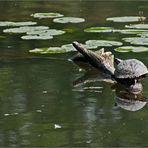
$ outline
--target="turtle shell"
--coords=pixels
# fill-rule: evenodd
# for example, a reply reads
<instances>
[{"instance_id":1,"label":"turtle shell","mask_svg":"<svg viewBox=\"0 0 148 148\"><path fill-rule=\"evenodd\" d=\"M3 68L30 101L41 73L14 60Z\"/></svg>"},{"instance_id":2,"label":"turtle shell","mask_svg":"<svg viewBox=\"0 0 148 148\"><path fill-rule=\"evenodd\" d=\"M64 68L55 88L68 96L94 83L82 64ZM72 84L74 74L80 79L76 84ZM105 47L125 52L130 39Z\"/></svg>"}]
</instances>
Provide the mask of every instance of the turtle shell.
<instances>
[{"instance_id":1,"label":"turtle shell","mask_svg":"<svg viewBox=\"0 0 148 148\"><path fill-rule=\"evenodd\" d=\"M131 79L140 77L140 76L148 74L148 70L146 66L140 61L136 59L127 59L129 60L124 60L120 62L117 66L115 70L115 74L114 72L116 78L123 79L129 78Z\"/></svg>"}]
</instances>

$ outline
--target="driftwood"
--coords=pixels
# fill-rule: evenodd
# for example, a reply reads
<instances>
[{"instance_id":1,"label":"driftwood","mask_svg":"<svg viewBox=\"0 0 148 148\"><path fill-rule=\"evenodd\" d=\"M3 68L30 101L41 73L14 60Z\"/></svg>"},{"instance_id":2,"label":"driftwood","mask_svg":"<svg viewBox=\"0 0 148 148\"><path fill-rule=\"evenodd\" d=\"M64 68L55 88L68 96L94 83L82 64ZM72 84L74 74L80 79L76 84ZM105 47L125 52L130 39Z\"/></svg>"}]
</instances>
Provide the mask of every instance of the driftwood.
<instances>
[{"instance_id":1,"label":"driftwood","mask_svg":"<svg viewBox=\"0 0 148 148\"><path fill-rule=\"evenodd\" d=\"M73 45L76 49L78 51L84 56L85 60L89 63L94 67L101 70L106 73L112 76L114 75L114 69L115 71L114 64L114 54L113 56L111 52L104 52L104 49L102 49L98 51L94 52L90 50L88 50L81 44L77 42L73 42ZM79 58L81 57L80 55Z\"/></svg>"}]
</instances>

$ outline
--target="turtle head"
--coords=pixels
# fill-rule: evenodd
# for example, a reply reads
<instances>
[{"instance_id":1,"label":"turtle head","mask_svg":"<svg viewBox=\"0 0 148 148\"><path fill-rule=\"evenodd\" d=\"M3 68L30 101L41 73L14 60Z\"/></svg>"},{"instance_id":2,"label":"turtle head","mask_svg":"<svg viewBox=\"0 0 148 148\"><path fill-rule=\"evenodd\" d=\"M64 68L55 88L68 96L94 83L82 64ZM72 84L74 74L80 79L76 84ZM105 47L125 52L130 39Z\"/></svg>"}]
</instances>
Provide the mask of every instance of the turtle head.
<instances>
[{"instance_id":1,"label":"turtle head","mask_svg":"<svg viewBox=\"0 0 148 148\"><path fill-rule=\"evenodd\" d=\"M119 63L123 61L124 60L122 60L118 58L114 58L114 62L118 65Z\"/></svg>"}]
</instances>

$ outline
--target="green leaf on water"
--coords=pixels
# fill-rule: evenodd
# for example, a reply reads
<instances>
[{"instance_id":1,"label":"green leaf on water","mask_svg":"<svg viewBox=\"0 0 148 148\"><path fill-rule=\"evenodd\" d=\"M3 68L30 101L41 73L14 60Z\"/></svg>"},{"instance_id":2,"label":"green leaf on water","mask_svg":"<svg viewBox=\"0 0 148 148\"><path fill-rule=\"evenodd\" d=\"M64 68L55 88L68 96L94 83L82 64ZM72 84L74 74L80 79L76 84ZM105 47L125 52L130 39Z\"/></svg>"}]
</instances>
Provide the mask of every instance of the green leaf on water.
<instances>
[{"instance_id":1,"label":"green leaf on water","mask_svg":"<svg viewBox=\"0 0 148 148\"><path fill-rule=\"evenodd\" d=\"M98 47L107 47L116 46L120 46L123 44L120 42L116 41L102 40L89 40L85 42L85 44L86 48L90 49L94 49Z\"/></svg>"},{"instance_id":2,"label":"green leaf on water","mask_svg":"<svg viewBox=\"0 0 148 148\"><path fill-rule=\"evenodd\" d=\"M122 23L127 22L136 22L143 21L147 18L146 17L134 16L124 16L120 17L113 17L105 19L108 21L119 22L124 22Z\"/></svg>"},{"instance_id":3,"label":"green leaf on water","mask_svg":"<svg viewBox=\"0 0 148 148\"><path fill-rule=\"evenodd\" d=\"M144 32L148 32L148 30L134 29L124 29L122 30L118 30L119 33L124 34L139 34Z\"/></svg>"},{"instance_id":4,"label":"green leaf on water","mask_svg":"<svg viewBox=\"0 0 148 148\"><path fill-rule=\"evenodd\" d=\"M136 53L141 52L148 52L148 48L147 47L139 46L140 47L134 46L123 46L121 47L115 48L114 50L118 52L138 52Z\"/></svg>"},{"instance_id":5,"label":"green leaf on water","mask_svg":"<svg viewBox=\"0 0 148 148\"><path fill-rule=\"evenodd\" d=\"M65 44L67 45L62 45L61 48L68 52L72 51L76 51L76 50L73 46L72 44Z\"/></svg>"},{"instance_id":6,"label":"green leaf on water","mask_svg":"<svg viewBox=\"0 0 148 148\"><path fill-rule=\"evenodd\" d=\"M92 27L84 29L84 32L91 32L102 33L113 32L115 30L111 27Z\"/></svg>"},{"instance_id":7,"label":"green leaf on water","mask_svg":"<svg viewBox=\"0 0 148 148\"><path fill-rule=\"evenodd\" d=\"M66 51L60 47L50 47L48 48L36 48L32 50L28 51L31 53L35 53L46 54L51 53L49 54L60 53L65 53Z\"/></svg>"},{"instance_id":8,"label":"green leaf on water","mask_svg":"<svg viewBox=\"0 0 148 148\"><path fill-rule=\"evenodd\" d=\"M125 38L121 39L124 40L124 41L134 45L148 45L148 38L142 37L130 37L129 38Z\"/></svg>"},{"instance_id":9,"label":"green leaf on water","mask_svg":"<svg viewBox=\"0 0 148 148\"><path fill-rule=\"evenodd\" d=\"M62 30L68 33L72 33L78 30L78 28L76 28L72 27L74 28L65 28Z\"/></svg>"},{"instance_id":10,"label":"green leaf on water","mask_svg":"<svg viewBox=\"0 0 148 148\"><path fill-rule=\"evenodd\" d=\"M139 29L148 29L148 24L135 24L133 25L127 25L125 26L126 28ZM147 30L147 31L148 31L148 30Z\"/></svg>"},{"instance_id":11,"label":"green leaf on water","mask_svg":"<svg viewBox=\"0 0 148 148\"><path fill-rule=\"evenodd\" d=\"M3 32L6 33L25 33L33 31L44 30L46 30L50 28L46 26L25 26L23 27L14 28L4 29Z\"/></svg>"},{"instance_id":12,"label":"green leaf on water","mask_svg":"<svg viewBox=\"0 0 148 148\"><path fill-rule=\"evenodd\" d=\"M44 35L25 35L21 37L23 40L44 40L53 39L53 36L46 34L47 35L42 34Z\"/></svg>"},{"instance_id":13,"label":"green leaf on water","mask_svg":"<svg viewBox=\"0 0 148 148\"><path fill-rule=\"evenodd\" d=\"M4 21L0 21L0 27L8 27L6 26L10 27L9 26L13 27L24 26L36 25L38 23L30 21L26 22L18 22Z\"/></svg>"},{"instance_id":14,"label":"green leaf on water","mask_svg":"<svg viewBox=\"0 0 148 148\"><path fill-rule=\"evenodd\" d=\"M30 15L33 16L35 18L41 18L39 19L46 18L52 18L63 17L65 15L58 13L35 13Z\"/></svg>"},{"instance_id":15,"label":"green leaf on water","mask_svg":"<svg viewBox=\"0 0 148 148\"><path fill-rule=\"evenodd\" d=\"M60 53L65 53L73 51L77 51L76 50L72 45L73 44L65 44L67 45L63 45L60 47L56 47L42 48L36 48L32 50L28 51L31 53L35 53L46 54L51 53L49 54Z\"/></svg>"},{"instance_id":16,"label":"green leaf on water","mask_svg":"<svg viewBox=\"0 0 148 148\"><path fill-rule=\"evenodd\" d=\"M48 35L52 36L57 35L61 35L65 33L65 31L54 29L49 29L45 30L36 30L28 31L27 34L30 35Z\"/></svg>"},{"instance_id":17,"label":"green leaf on water","mask_svg":"<svg viewBox=\"0 0 148 148\"><path fill-rule=\"evenodd\" d=\"M53 22L58 23L80 23L85 21L85 19L84 18L70 17L64 17L60 18L55 18L53 21Z\"/></svg>"},{"instance_id":18,"label":"green leaf on water","mask_svg":"<svg viewBox=\"0 0 148 148\"><path fill-rule=\"evenodd\" d=\"M148 38L148 32L144 32L139 34L138 35L145 38Z\"/></svg>"}]
</instances>

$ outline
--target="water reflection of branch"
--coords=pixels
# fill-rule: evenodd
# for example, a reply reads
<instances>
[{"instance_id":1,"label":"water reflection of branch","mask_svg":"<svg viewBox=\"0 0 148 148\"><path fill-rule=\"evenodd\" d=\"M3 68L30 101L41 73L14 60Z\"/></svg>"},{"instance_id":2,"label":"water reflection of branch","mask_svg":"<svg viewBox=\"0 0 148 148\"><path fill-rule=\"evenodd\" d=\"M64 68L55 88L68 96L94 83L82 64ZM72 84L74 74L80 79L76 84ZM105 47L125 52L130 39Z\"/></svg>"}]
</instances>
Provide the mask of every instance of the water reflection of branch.
<instances>
[{"instance_id":1,"label":"water reflection of branch","mask_svg":"<svg viewBox=\"0 0 148 148\"><path fill-rule=\"evenodd\" d=\"M84 75L73 82L73 84L76 88L76 86L88 83L93 82L103 81L109 83L114 83L114 82L109 75L106 74L101 71L100 71L97 69L92 67L87 63L80 62L76 62L77 65L81 68L85 69L86 71L86 73Z\"/></svg>"}]
</instances>

